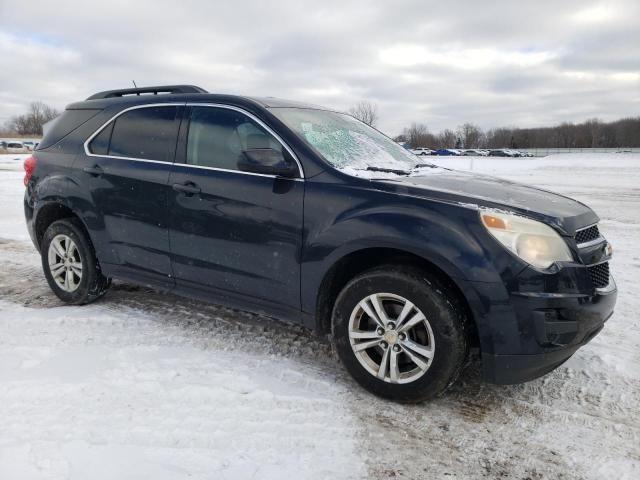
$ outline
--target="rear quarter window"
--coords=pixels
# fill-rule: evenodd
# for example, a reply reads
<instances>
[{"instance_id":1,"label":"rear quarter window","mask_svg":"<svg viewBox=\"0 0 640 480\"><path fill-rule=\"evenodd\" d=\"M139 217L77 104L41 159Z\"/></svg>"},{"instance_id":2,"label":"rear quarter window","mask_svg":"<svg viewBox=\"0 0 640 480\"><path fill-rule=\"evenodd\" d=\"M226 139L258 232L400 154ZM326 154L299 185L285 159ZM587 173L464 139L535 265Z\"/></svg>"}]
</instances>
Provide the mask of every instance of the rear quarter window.
<instances>
[{"instance_id":1,"label":"rear quarter window","mask_svg":"<svg viewBox=\"0 0 640 480\"><path fill-rule=\"evenodd\" d=\"M110 141L114 122L110 122L106 127L102 129L100 133L90 142L89 147L90 152L94 154L101 155L108 155Z\"/></svg>"},{"instance_id":2,"label":"rear quarter window","mask_svg":"<svg viewBox=\"0 0 640 480\"><path fill-rule=\"evenodd\" d=\"M65 110L61 115L50 122L50 124L45 126L45 134L37 149L42 150L47 148L55 144L92 118L100 112L100 109L76 109L72 110Z\"/></svg>"}]
</instances>

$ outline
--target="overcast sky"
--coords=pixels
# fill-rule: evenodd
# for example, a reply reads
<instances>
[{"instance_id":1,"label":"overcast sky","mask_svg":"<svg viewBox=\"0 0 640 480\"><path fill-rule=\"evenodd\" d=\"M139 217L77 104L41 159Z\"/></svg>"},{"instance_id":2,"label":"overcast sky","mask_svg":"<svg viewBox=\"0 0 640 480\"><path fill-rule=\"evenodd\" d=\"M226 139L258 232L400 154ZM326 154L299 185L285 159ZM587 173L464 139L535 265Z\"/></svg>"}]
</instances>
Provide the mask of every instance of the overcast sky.
<instances>
[{"instance_id":1,"label":"overcast sky","mask_svg":"<svg viewBox=\"0 0 640 480\"><path fill-rule=\"evenodd\" d=\"M471 121L485 128L500 126L538 126L597 117L606 120L640 114L640 0L580 1L380 1L280 0L271 2L247 0L225 1L66 1L0 0L0 122L23 110L30 101L41 100L59 108L101 90L131 86L132 78L140 85L192 83L214 92L283 97L344 109L365 98L379 105L381 129L392 136L412 121L422 121L435 131Z\"/></svg>"}]
</instances>

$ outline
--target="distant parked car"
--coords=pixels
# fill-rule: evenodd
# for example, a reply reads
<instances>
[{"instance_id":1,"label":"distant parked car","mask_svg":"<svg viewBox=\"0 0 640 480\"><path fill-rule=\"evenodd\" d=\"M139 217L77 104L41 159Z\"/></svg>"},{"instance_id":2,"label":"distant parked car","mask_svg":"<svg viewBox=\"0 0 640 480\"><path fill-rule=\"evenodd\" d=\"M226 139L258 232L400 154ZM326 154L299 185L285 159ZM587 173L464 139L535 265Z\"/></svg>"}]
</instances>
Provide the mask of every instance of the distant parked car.
<instances>
[{"instance_id":1,"label":"distant parked car","mask_svg":"<svg viewBox=\"0 0 640 480\"><path fill-rule=\"evenodd\" d=\"M438 149L435 154L441 156L458 156L462 155L462 151L455 149Z\"/></svg>"},{"instance_id":2,"label":"distant parked car","mask_svg":"<svg viewBox=\"0 0 640 480\"><path fill-rule=\"evenodd\" d=\"M9 153L23 153L25 150L23 143L19 142L8 142L6 148Z\"/></svg>"},{"instance_id":3,"label":"distant parked car","mask_svg":"<svg viewBox=\"0 0 640 480\"><path fill-rule=\"evenodd\" d=\"M462 155L467 156L486 156L488 155L488 151L483 150L479 149L467 149L462 152Z\"/></svg>"},{"instance_id":4,"label":"distant parked car","mask_svg":"<svg viewBox=\"0 0 640 480\"><path fill-rule=\"evenodd\" d=\"M513 151L512 151L508 149L494 149L489 152L489 156L504 157L514 157L516 156Z\"/></svg>"},{"instance_id":5,"label":"distant parked car","mask_svg":"<svg viewBox=\"0 0 640 480\"><path fill-rule=\"evenodd\" d=\"M417 149L409 150L416 155L422 156L429 155L434 155L435 151L431 149L427 148L415 148Z\"/></svg>"}]
</instances>

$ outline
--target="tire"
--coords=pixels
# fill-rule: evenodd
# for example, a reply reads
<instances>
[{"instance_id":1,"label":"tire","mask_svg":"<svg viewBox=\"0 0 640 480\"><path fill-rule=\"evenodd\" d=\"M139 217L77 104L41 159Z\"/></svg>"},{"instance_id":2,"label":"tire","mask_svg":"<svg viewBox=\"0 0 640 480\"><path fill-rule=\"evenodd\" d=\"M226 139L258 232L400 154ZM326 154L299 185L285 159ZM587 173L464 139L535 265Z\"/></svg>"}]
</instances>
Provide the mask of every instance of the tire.
<instances>
[{"instance_id":1,"label":"tire","mask_svg":"<svg viewBox=\"0 0 640 480\"><path fill-rule=\"evenodd\" d=\"M408 267L387 265L364 272L348 282L337 298L332 315L333 342L338 355L348 371L361 386L378 396L402 402L419 402L440 395L455 382L462 368L467 354L468 340L465 329L466 321L464 310L457 298L435 277L426 272ZM381 335L380 316L373 303L375 298L392 324L385 322L384 335ZM409 312L396 328L394 320L399 320L405 307ZM366 347L356 354L355 348ZM363 342L371 342L372 346L364 346ZM353 338L354 335L367 338ZM382 343L375 343L379 338ZM385 367L381 368L384 359Z\"/></svg>"},{"instance_id":2,"label":"tire","mask_svg":"<svg viewBox=\"0 0 640 480\"><path fill-rule=\"evenodd\" d=\"M78 220L68 218L53 222L46 230L41 243L41 251L42 265L48 284L58 298L69 304L80 305L92 302L104 295L110 285L111 281L102 274L91 242L83 227Z\"/></svg>"}]
</instances>

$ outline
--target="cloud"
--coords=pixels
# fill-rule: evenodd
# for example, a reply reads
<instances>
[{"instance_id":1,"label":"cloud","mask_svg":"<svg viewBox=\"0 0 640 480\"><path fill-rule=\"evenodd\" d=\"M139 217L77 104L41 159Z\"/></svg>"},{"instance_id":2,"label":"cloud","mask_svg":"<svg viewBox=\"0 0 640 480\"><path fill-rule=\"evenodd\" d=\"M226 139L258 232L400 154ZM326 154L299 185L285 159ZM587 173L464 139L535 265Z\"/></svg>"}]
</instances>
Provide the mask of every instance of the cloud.
<instances>
[{"instance_id":1,"label":"cloud","mask_svg":"<svg viewBox=\"0 0 640 480\"><path fill-rule=\"evenodd\" d=\"M465 70L477 70L491 68L496 66L529 67L535 66L551 60L556 56L554 52L523 50L525 51L512 51L495 48L480 48L448 47L440 49L429 49L419 45L401 44L381 49L379 56L382 63L394 66L411 66L423 64L443 65Z\"/></svg>"},{"instance_id":2,"label":"cloud","mask_svg":"<svg viewBox=\"0 0 640 480\"><path fill-rule=\"evenodd\" d=\"M276 2L249 0L242 2L184 0L180 2L141 0L134 2L120 0L98 3L80 1L26 2L1 0L0 12L4 24L0 32L0 122L24 109L30 101L41 100L58 107L86 97L100 90L130 86L133 78L139 85L194 83L214 92L285 97L345 110L363 98L379 104L382 130L394 135L412 121L423 121L433 130L449 128L470 120L486 128L505 125L536 126L596 117L608 120L640 113L640 31L634 23L640 12L638 0L613 0L605 3L580 0L523 2L503 0L488 2L463 1L433 2L403 0L396 2L283 0Z\"/></svg>"}]
</instances>

